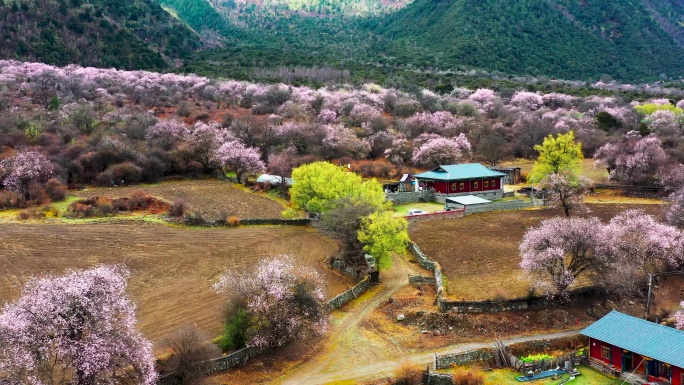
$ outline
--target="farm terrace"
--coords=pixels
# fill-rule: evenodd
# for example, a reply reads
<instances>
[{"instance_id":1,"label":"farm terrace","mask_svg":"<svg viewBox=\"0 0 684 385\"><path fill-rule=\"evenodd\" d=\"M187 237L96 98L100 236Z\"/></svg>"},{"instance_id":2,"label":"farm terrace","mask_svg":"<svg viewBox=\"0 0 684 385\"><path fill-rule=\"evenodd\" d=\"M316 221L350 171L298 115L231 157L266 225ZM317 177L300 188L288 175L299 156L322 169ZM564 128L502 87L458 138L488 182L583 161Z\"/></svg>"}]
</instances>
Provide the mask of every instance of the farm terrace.
<instances>
[{"instance_id":1,"label":"farm terrace","mask_svg":"<svg viewBox=\"0 0 684 385\"><path fill-rule=\"evenodd\" d=\"M644 382L654 382L660 384L684 385L684 332L676 329L644 320L615 311L611 312L580 332L590 338L590 363L597 369L630 378L641 377Z\"/></svg>"}]
</instances>

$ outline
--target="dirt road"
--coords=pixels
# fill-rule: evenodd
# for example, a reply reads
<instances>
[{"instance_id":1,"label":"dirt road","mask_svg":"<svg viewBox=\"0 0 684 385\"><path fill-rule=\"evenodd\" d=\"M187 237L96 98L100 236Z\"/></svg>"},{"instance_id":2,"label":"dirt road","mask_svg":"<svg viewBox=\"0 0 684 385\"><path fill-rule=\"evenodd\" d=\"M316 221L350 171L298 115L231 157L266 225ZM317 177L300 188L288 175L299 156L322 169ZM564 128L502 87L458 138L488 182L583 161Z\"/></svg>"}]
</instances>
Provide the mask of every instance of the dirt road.
<instances>
[{"instance_id":1,"label":"dirt road","mask_svg":"<svg viewBox=\"0 0 684 385\"><path fill-rule=\"evenodd\" d=\"M426 351L410 350L403 348L389 336L381 336L360 324L374 310L386 301L403 286L408 284L407 274L415 269L402 258L396 257L390 270L383 271L381 279L382 283L367 294L369 297L352 305L340 319L336 319L332 332L321 353L304 363L293 368L271 383L286 385L322 385L338 381L361 380L371 380L390 376L404 363L418 364L425 366L434 364L435 353L440 354L454 353L491 346L491 342L459 344L443 348ZM575 334L575 331L513 338L504 341L504 343L522 342L542 338L558 337Z\"/></svg>"}]
</instances>

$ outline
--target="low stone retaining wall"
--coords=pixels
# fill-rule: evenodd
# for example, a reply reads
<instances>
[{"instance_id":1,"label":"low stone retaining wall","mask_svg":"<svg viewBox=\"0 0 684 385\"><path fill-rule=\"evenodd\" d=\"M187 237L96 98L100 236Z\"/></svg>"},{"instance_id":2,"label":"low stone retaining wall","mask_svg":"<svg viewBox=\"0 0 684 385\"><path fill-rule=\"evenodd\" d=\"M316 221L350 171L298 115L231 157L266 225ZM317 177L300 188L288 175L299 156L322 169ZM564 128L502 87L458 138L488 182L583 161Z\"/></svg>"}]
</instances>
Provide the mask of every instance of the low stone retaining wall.
<instances>
[{"instance_id":1,"label":"low stone retaining wall","mask_svg":"<svg viewBox=\"0 0 684 385\"><path fill-rule=\"evenodd\" d=\"M441 211L432 213L413 215L408 215L404 217L408 222L412 223L435 220L440 219L444 219L459 218L465 215L465 209L454 209L449 211Z\"/></svg>"},{"instance_id":2,"label":"low stone retaining wall","mask_svg":"<svg viewBox=\"0 0 684 385\"><path fill-rule=\"evenodd\" d=\"M422 202L431 202L436 200L435 196L435 192L432 190L421 190L423 191L401 192L386 193L385 195L387 200L399 205L404 204Z\"/></svg>"},{"instance_id":3,"label":"low stone retaining wall","mask_svg":"<svg viewBox=\"0 0 684 385\"><path fill-rule=\"evenodd\" d=\"M510 311L543 308L559 307L559 303L554 299L543 296L531 296L524 298L516 298L497 301L486 300L484 301L459 301L453 300L443 297L438 298L438 304L440 311L446 312L451 311L462 313L480 313ZM569 293L571 299L577 300L583 298L595 296L603 292L599 287L589 286L576 289Z\"/></svg>"},{"instance_id":4,"label":"low stone retaining wall","mask_svg":"<svg viewBox=\"0 0 684 385\"><path fill-rule=\"evenodd\" d=\"M454 365L461 365L473 362L482 361L489 361L494 359L494 350L491 348L485 348L452 354L438 355L436 357L436 369L443 369L448 368Z\"/></svg>"},{"instance_id":5,"label":"low stone retaining wall","mask_svg":"<svg viewBox=\"0 0 684 385\"><path fill-rule=\"evenodd\" d=\"M528 202L521 200L513 200L515 201L495 202L485 204L466 206L465 211L466 215L477 213L487 212L494 211L503 211L518 210L535 206L533 202Z\"/></svg>"},{"instance_id":6,"label":"low stone retaining wall","mask_svg":"<svg viewBox=\"0 0 684 385\"><path fill-rule=\"evenodd\" d=\"M339 295L328 301L328 306L331 310L340 308L345 304L358 296L363 293L370 288L371 284L369 276L365 276L362 280L353 287L344 292Z\"/></svg>"},{"instance_id":7,"label":"low stone retaining wall","mask_svg":"<svg viewBox=\"0 0 684 385\"><path fill-rule=\"evenodd\" d=\"M263 351L259 349L247 347L236 351L228 355L204 362L203 365L205 365L204 370L205 374L211 374L226 371L234 367L244 364L249 359L257 355Z\"/></svg>"},{"instance_id":8,"label":"low stone retaining wall","mask_svg":"<svg viewBox=\"0 0 684 385\"><path fill-rule=\"evenodd\" d=\"M311 219L307 218L291 219L268 218L266 219L240 219L240 225L283 225L306 226L311 224ZM231 227L226 220L208 220L192 216L188 216L183 220L183 224L191 226L214 227Z\"/></svg>"},{"instance_id":9,"label":"low stone retaining wall","mask_svg":"<svg viewBox=\"0 0 684 385\"><path fill-rule=\"evenodd\" d=\"M453 374L447 374L432 372L428 370L423 373L422 384L429 385L453 385Z\"/></svg>"}]
</instances>

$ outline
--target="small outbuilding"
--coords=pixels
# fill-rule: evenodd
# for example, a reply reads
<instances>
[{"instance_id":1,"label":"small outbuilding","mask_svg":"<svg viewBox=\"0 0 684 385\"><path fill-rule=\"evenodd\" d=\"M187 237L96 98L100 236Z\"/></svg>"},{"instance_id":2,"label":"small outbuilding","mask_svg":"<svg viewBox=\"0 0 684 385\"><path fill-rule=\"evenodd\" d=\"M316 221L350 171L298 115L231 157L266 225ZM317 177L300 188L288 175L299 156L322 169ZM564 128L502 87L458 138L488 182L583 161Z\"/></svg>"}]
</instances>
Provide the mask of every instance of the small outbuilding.
<instances>
[{"instance_id":1,"label":"small outbuilding","mask_svg":"<svg viewBox=\"0 0 684 385\"><path fill-rule=\"evenodd\" d=\"M446 208L464 209L469 206L473 206L491 203L491 201L486 199L471 195L466 195L464 196L448 197L445 199L446 203L445 204Z\"/></svg>"},{"instance_id":2,"label":"small outbuilding","mask_svg":"<svg viewBox=\"0 0 684 385\"><path fill-rule=\"evenodd\" d=\"M611 312L579 333L589 337L589 364L598 369L633 379L644 380L640 383L647 383L651 382L659 384L684 385L684 332L667 326L661 325L615 311Z\"/></svg>"}]
</instances>

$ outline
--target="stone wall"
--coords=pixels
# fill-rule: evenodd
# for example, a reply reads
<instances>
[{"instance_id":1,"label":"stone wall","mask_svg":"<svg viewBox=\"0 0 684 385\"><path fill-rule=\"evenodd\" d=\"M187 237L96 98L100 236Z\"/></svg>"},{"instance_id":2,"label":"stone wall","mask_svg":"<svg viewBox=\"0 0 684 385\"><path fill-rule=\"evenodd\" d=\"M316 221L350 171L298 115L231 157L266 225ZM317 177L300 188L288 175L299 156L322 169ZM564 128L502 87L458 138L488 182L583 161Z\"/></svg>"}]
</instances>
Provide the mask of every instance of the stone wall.
<instances>
[{"instance_id":1,"label":"stone wall","mask_svg":"<svg viewBox=\"0 0 684 385\"><path fill-rule=\"evenodd\" d=\"M291 219L270 218L268 219L240 219L240 225L285 225L306 226L311 224L311 219L307 218ZM224 220L208 220L193 216L186 216L182 223L191 226L214 227L225 227L230 225Z\"/></svg>"},{"instance_id":2,"label":"stone wall","mask_svg":"<svg viewBox=\"0 0 684 385\"><path fill-rule=\"evenodd\" d=\"M580 346L584 346L588 344L588 337L585 337L579 334L575 334L563 337L540 339L516 343L508 345L509 351L513 354L522 356L523 355L542 353L551 350L573 350Z\"/></svg>"},{"instance_id":3,"label":"stone wall","mask_svg":"<svg viewBox=\"0 0 684 385\"><path fill-rule=\"evenodd\" d=\"M369 276L365 276L362 280L353 287L328 301L328 306L331 310L340 308L345 304L355 298L359 295L363 293L370 288L371 284Z\"/></svg>"},{"instance_id":4,"label":"stone wall","mask_svg":"<svg viewBox=\"0 0 684 385\"><path fill-rule=\"evenodd\" d=\"M494 359L495 354L493 348L485 348L452 354L438 355L436 357L436 365L437 369L443 369L451 367L453 365L461 365L479 361L489 361Z\"/></svg>"},{"instance_id":5,"label":"stone wall","mask_svg":"<svg viewBox=\"0 0 684 385\"><path fill-rule=\"evenodd\" d=\"M441 211L432 213L413 215L405 216L404 218L411 223L435 220L442 219L446 219L459 218L465 215L465 209L453 209L449 211Z\"/></svg>"},{"instance_id":6,"label":"stone wall","mask_svg":"<svg viewBox=\"0 0 684 385\"><path fill-rule=\"evenodd\" d=\"M247 347L239 350L227 355L211 360L203 362L204 368L204 372L207 374L211 374L225 371L231 368L244 364L248 359L253 357L262 352L260 349Z\"/></svg>"},{"instance_id":7,"label":"stone wall","mask_svg":"<svg viewBox=\"0 0 684 385\"><path fill-rule=\"evenodd\" d=\"M495 202L483 204L466 206L465 211L466 215L485 212L494 211L521 210L522 209L532 207L534 206L533 202L529 202L521 200L512 200L514 201Z\"/></svg>"},{"instance_id":8,"label":"stone wall","mask_svg":"<svg viewBox=\"0 0 684 385\"><path fill-rule=\"evenodd\" d=\"M430 202L435 201L435 194L434 190L423 190L416 192L402 192L386 193L385 195L387 200L392 202L397 205L404 204L420 202Z\"/></svg>"},{"instance_id":9,"label":"stone wall","mask_svg":"<svg viewBox=\"0 0 684 385\"><path fill-rule=\"evenodd\" d=\"M552 308L560 306L558 301L544 296L531 296L524 298L516 298L497 301L486 300L484 301L461 301L451 300L445 297L438 298L438 304L440 311L447 312L451 311L461 313L480 313L510 311L543 308ZM593 286L586 286L569 292L570 298L576 301L583 298L594 297L603 293L601 288Z\"/></svg>"},{"instance_id":10,"label":"stone wall","mask_svg":"<svg viewBox=\"0 0 684 385\"><path fill-rule=\"evenodd\" d=\"M428 370L423 373L422 384L429 385L453 385L453 374L445 374L441 373L431 372Z\"/></svg>"},{"instance_id":11,"label":"stone wall","mask_svg":"<svg viewBox=\"0 0 684 385\"><path fill-rule=\"evenodd\" d=\"M409 242L409 249L413 255L416 259L420 266L427 270L434 272L435 262L429 259L422 251L418 246L418 245L413 242Z\"/></svg>"}]
</instances>

